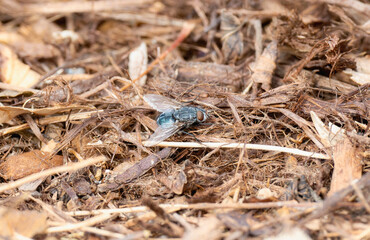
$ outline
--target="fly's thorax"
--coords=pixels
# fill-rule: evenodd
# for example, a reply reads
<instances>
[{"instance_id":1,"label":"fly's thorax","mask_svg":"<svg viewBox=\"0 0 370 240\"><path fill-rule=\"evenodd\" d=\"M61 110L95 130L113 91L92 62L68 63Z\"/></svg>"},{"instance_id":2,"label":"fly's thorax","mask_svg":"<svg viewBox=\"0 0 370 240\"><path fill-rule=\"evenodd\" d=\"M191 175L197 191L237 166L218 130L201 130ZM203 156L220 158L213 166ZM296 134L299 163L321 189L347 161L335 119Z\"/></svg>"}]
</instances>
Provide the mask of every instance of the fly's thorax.
<instances>
[{"instance_id":1,"label":"fly's thorax","mask_svg":"<svg viewBox=\"0 0 370 240\"><path fill-rule=\"evenodd\" d=\"M202 109L195 107L188 106L184 106L179 109L174 111L173 113L173 117L180 122L183 122L189 125L194 124L192 123L202 122L206 120L207 119L207 115L205 111Z\"/></svg>"},{"instance_id":2,"label":"fly's thorax","mask_svg":"<svg viewBox=\"0 0 370 240\"><path fill-rule=\"evenodd\" d=\"M183 122L188 124L192 124L196 122L197 118L197 111L195 107L191 107L185 106L177 110L175 110L173 114L174 118L180 122Z\"/></svg>"},{"instance_id":3,"label":"fly's thorax","mask_svg":"<svg viewBox=\"0 0 370 240\"><path fill-rule=\"evenodd\" d=\"M175 120L173 113L174 115L175 110L171 110L161 113L157 119L157 124L163 128L169 128L173 126L176 122L176 118Z\"/></svg>"}]
</instances>

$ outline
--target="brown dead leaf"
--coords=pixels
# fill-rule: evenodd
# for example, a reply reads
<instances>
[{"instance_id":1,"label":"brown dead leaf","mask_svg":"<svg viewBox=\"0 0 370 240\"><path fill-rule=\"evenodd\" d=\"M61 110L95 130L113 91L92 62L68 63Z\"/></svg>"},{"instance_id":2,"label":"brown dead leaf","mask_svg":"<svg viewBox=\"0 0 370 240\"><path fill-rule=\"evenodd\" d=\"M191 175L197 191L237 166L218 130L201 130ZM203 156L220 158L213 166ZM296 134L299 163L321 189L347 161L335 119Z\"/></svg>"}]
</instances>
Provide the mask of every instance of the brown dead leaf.
<instances>
[{"instance_id":1,"label":"brown dead leaf","mask_svg":"<svg viewBox=\"0 0 370 240\"><path fill-rule=\"evenodd\" d=\"M90 183L83 178L77 178L73 180L73 188L76 193L76 194L85 196L91 194L91 188Z\"/></svg>"},{"instance_id":2,"label":"brown dead leaf","mask_svg":"<svg viewBox=\"0 0 370 240\"><path fill-rule=\"evenodd\" d=\"M243 52L243 35L240 30L241 28L241 24L239 19L231 13L224 11L221 14L221 30L223 35L222 40L223 44L222 46L222 50L224 57L225 62L236 62L237 58L241 56Z\"/></svg>"},{"instance_id":3,"label":"brown dead leaf","mask_svg":"<svg viewBox=\"0 0 370 240\"><path fill-rule=\"evenodd\" d=\"M159 177L159 180L174 193L179 195L183 193L184 187L187 182L187 177L184 171L183 170L179 170L169 176L167 176L163 175Z\"/></svg>"},{"instance_id":4,"label":"brown dead leaf","mask_svg":"<svg viewBox=\"0 0 370 240\"><path fill-rule=\"evenodd\" d=\"M38 179L34 181L27 183L26 183L22 185L18 188L20 191L27 192L31 192L36 191L36 190L41 183L47 178L44 177L39 179Z\"/></svg>"},{"instance_id":5,"label":"brown dead leaf","mask_svg":"<svg viewBox=\"0 0 370 240\"><path fill-rule=\"evenodd\" d=\"M54 156L49 161L49 153L46 153L39 150L33 150L33 151L11 156L6 159L0 166L0 175L5 179L14 179L14 180L22 178L31 174L39 172L53 167L60 166L63 164L63 157L59 155Z\"/></svg>"},{"instance_id":6,"label":"brown dead leaf","mask_svg":"<svg viewBox=\"0 0 370 240\"><path fill-rule=\"evenodd\" d=\"M21 235L25 239L31 238L36 234L44 232L46 228L46 222L47 216L45 212L29 211L20 211L13 209L8 209L3 206L0 210L0 239L22 239L18 236Z\"/></svg>"},{"instance_id":7,"label":"brown dead leaf","mask_svg":"<svg viewBox=\"0 0 370 240\"><path fill-rule=\"evenodd\" d=\"M271 43L267 45L262 54L257 60L252 68L254 72L251 77L251 79L255 84L260 83L262 84L261 88L267 91L271 88L271 82L273 73L276 67L276 63L275 63L277 56L277 43L276 41L272 41Z\"/></svg>"},{"instance_id":8,"label":"brown dead leaf","mask_svg":"<svg viewBox=\"0 0 370 240\"><path fill-rule=\"evenodd\" d=\"M40 80L40 75L36 72L32 70L29 66L25 64L20 61L15 53L8 47L6 45L0 44L0 60L1 58L0 67L0 79L4 82L16 86L24 88L28 88L33 86Z\"/></svg>"},{"instance_id":9,"label":"brown dead leaf","mask_svg":"<svg viewBox=\"0 0 370 240\"><path fill-rule=\"evenodd\" d=\"M142 159L138 162L128 168L117 169L117 172L111 174L114 176L110 181L105 184L99 184L98 191L102 192L114 189L117 189L122 186L123 183L128 183L132 181L145 173L156 165L160 160L165 158L169 156L171 152L171 148L165 148L155 154L150 155Z\"/></svg>"}]
</instances>

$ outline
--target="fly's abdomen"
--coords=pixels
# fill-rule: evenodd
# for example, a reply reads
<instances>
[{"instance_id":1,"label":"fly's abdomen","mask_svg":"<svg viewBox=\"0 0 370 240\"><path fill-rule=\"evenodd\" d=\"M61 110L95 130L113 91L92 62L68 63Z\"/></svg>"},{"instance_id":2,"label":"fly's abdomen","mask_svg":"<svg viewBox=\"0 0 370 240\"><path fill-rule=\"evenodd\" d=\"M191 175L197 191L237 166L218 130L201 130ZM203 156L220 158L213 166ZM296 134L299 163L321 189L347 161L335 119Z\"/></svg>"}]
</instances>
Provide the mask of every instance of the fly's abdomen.
<instances>
[{"instance_id":1,"label":"fly's abdomen","mask_svg":"<svg viewBox=\"0 0 370 240\"><path fill-rule=\"evenodd\" d=\"M157 124L163 128L168 128L173 127L174 123L175 125L176 120L173 115L174 111L172 109L171 111L163 112L157 119Z\"/></svg>"}]
</instances>

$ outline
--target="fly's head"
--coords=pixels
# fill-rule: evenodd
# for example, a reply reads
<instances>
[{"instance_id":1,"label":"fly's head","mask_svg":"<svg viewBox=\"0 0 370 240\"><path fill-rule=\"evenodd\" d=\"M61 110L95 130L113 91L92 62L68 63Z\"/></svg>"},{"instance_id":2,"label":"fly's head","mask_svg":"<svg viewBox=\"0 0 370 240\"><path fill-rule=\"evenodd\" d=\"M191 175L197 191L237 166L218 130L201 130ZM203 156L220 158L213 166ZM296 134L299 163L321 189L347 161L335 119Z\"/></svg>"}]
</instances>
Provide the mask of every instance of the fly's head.
<instances>
[{"instance_id":1,"label":"fly's head","mask_svg":"<svg viewBox=\"0 0 370 240\"><path fill-rule=\"evenodd\" d=\"M197 122L199 123L203 122L207 120L208 116L205 110L201 109L202 108L197 108Z\"/></svg>"}]
</instances>

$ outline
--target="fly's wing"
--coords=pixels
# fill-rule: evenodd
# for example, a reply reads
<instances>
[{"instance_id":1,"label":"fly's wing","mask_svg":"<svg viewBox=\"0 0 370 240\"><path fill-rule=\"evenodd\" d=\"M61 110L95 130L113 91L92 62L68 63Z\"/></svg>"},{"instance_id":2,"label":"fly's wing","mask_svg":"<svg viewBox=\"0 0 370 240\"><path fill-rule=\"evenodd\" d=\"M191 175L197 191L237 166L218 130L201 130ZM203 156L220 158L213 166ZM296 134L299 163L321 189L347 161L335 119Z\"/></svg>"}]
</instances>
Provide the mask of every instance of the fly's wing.
<instances>
[{"instance_id":1,"label":"fly's wing","mask_svg":"<svg viewBox=\"0 0 370 240\"><path fill-rule=\"evenodd\" d=\"M181 103L163 96L154 94L147 94L143 96L144 100L153 108L160 112L166 112L164 111L169 110L173 109L174 110L179 108L182 106Z\"/></svg>"},{"instance_id":2,"label":"fly's wing","mask_svg":"<svg viewBox=\"0 0 370 240\"><path fill-rule=\"evenodd\" d=\"M154 146L171 136L180 130L181 126L179 125L173 125L173 126L166 128L165 128L158 126L154 133L150 136L150 138L146 141L145 146L150 147L150 146Z\"/></svg>"}]
</instances>

